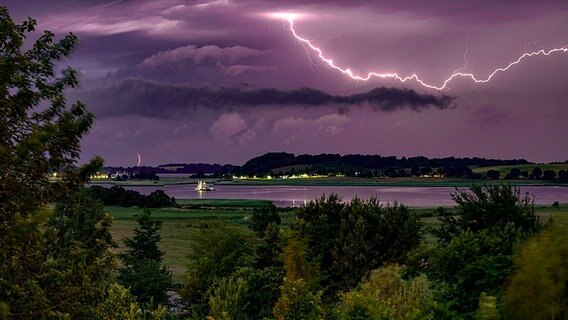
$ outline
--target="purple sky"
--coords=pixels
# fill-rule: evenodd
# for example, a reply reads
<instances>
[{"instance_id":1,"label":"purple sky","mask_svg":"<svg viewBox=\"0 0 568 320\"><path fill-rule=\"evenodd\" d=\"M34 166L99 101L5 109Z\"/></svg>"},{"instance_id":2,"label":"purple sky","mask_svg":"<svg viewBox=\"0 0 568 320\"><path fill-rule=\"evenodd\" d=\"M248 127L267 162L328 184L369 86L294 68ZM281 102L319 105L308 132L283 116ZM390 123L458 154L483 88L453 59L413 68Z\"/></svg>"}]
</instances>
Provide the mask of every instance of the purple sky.
<instances>
[{"instance_id":1,"label":"purple sky","mask_svg":"<svg viewBox=\"0 0 568 320\"><path fill-rule=\"evenodd\" d=\"M360 74L372 71L417 74L426 81L438 85L463 64L466 47L468 63L464 71L485 77L495 69L509 64L525 52L568 46L568 1L463 1L443 0L421 1L394 0L378 1L249 1L245 0L189 1L4 0L16 21L31 16L38 20L39 30L49 29L60 35L70 31L79 35L82 43L68 63L82 72L82 90L70 92L73 98L83 100L97 117L94 127L83 143L84 159L96 154L104 156L107 165L135 165L139 152L145 165L173 162L209 162L241 164L252 157L270 151L287 151L297 153L356 153L407 156L476 156L494 158L521 158L541 162L568 160L568 52L528 58L485 84L477 84L467 79L456 79L442 92L425 88L412 81L403 84L394 80L355 81L330 68L293 38L286 21L270 18L269 14L282 11L303 14L295 22L295 30L303 37L311 40L338 64Z\"/></svg>"}]
</instances>

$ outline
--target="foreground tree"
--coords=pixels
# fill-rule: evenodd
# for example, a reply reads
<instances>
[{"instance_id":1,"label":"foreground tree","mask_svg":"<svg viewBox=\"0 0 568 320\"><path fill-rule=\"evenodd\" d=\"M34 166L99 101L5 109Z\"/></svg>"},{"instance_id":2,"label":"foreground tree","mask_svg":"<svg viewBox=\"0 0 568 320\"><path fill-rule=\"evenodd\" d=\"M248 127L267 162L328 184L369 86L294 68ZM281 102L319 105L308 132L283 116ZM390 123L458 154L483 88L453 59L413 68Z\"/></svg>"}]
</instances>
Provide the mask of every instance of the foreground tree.
<instances>
[{"instance_id":1,"label":"foreground tree","mask_svg":"<svg viewBox=\"0 0 568 320\"><path fill-rule=\"evenodd\" d=\"M71 33L54 44L54 34L46 30L28 51L23 50L26 34L34 31L36 23L32 18L19 25L14 23L5 7L0 7L0 104L2 108L0 115L0 170L2 179L0 197L2 208L0 229L4 235L16 222L17 218L30 216L47 203L56 200L70 190L85 183L89 176L89 170L98 169L101 164L101 159L94 159L89 166L81 170L74 169L80 150L80 139L88 132L94 117L78 102L67 108L63 90L78 86L76 71L70 68L64 69L60 78L55 76L54 64L70 55L72 49L77 43L77 37ZM62 178L50 182L50 176L62 172Z\"/></svg>"},{"instance_id":2,"label":"foreground tree","mask_svg":"<svg viewBox=\"0 0 568 320\"><path fill-rule=\"evenodd\" d=\"M51 264L48 273L40 276L48 278L41 286L43 290L56 305L56 310L63 314L68 314L73 318L96 318L99 306L106 303L109 289L115 282L116 261L114 252L110 250L116 246L110 233L111 217L104 211L104 207L97 201L86 196L84 192L78 192L68 195L57 203L53 214L45 229L54 233L45 240L50 241L46 251L49 255Z\"/></svg>"},{"instance_id":3,"label":"foreground tree","mask_svg":"<svg viewBox=\"0 0 568 320\"><path fill-rule=\"evenodd\" d=\"M520 189L506 185L491 185L487 186L475 186L467 190L460 190L451 196L457 205L457 216L446 215L440 216L441 225L436 234L440 242L448 242L464 231L478 232L484 230L510 238L512 245L516 236L523 237L533 234L541 228L543 223L534 211L534 199L527 194L521 195Z\"/></svg>"},{"instance_id":4,"label":"foreground tree","mask_svg":"<svg viewBox=\"0 0 568 320\"><path fill-rule=\"evenodd\" d=\"M77 43L77 37L71 34L54 43L54 33L45 31L28 50L23 49L26 35L34 31L36 23L33 18L16 25L5 6L0 8L0 136L0 262L0 317L15 317L23 319L54 318L83 318L87 315L94 319L102 318L96 306L104 305L114 269L114 256L109 249L112 245L108 231L109 219L100 206L84 197L79 191L88 178L102 166L102 159L96 158L81 168L76 167L81 139L91 127L93 117L79 101L68 108L63 91L78 84L75 70L66 68L58 78L55 74L55 64L68 57ZM47 206L57 202L55 213Z\"/></svg>"},{"instance_id":5,"label":"foreground tree","mask_svg":"<svg viewBox=\"0 0 568 320\"><path fill-rule=\"evenodd\" d=\"M241 320L248 319L247 315L245 311L250 302L247 299L247 293L248 289L246 281L240 278L232 277L221 279L211 291L211 294L209 300L210 314L214 320Z\"/></svg>"},{"instance_id":6,"label":"foreground tree","mask_svg":"<svg viewBox=\"0 0 568 320\"><path fill-rule=\"evenodd\" d=\"M153 308L159 304L168 305L168 299L167 290L171 285L171 280L172 274L162 263L163 252L159 249L158 245L161 239L159 232L161 228L162 221L158 221L151 218L151 214L149 210L145 210L142 214L136 215L136 219L138 226L134 231L134 236L130 238L125 238L124 243L128 249L123 253L119 255L123 263L123 267L120 268L118 280L129 289L141 304L151 304Z\"/></svg>"},{"instance_id":7,"label":"foreground tree","mask_svg":"<svg viewBox=\"0 0 568 320\"><path fill-rule=\"evenodd\" d=\"M381 205L377 199L373 198L367 201L355 199L348 203L343 203L337 195L332 195L327 198L322 198L308 204L297 211L294 228L298 236L307 238L308 244L307 258L317 266L321 275L321 284L324 288L328 297L332 297L335 292L351 289L370 271L390 262L402 262L410 251L417 247L421 239L421 224L416 216L405 207L397 204L385 206Z\"/></svg>"},{"instance_id":8,"label":"foreground tree","mask_svg":"<svg viewBox=\"0 0 568 320\"><path fill-rule=\"evenodd\" d=\"M277 207L272 204L265 208L255 209L250 218L250 221L248 227L258 235L263 238L265 232L270 224L280 225L281 219L277 211Z\"/></svg>"},{"instance_id":9,"label":"foreground tree","mask_svg":"<svg viewBox=\"0 0 568 320\"><path fill-rule=\"evenodd\" d=\"M434 304L434 294L426 277L422 275L408 280L403 279L401 266L389 265L371 272L369 278L364 280L357 288L341 295L341 301L334 310L338 319L369 319L373 320L392 319L408 320L413 319L432 319Z\"/></svg>"},{"instance_id":10,"label":"foreground tree","mask_svg":"<svg viewBox=\"0 0 568 320\"><path fill-rule=\"evenodd\" d=\"M447 244L443 244L426 254L427 258L426 271L430 279L437 281L441 288L439 297L446 306L455 313L454 318L474 319L479 305L479 299L483 293L493 296L499 296L503 285L511 269L512 263L510 244L505 242L499 237L484 231L476 233L466 231L457 236Z\"/></svg>"},{"instance_id":11,"label":"foreground tree","mask_svg":"<svg viewBox=\"0 0 568 320\"><path fill-rule=\"evenodd\" d=\"M222 279L229 277L239 269L250 265L253 260L253 250L251 234L238 228L210 223L205 223L192 229L187 270L182 289L180 293L184 301L188 306L193 317L201 318L206 316L210 313L209 306L210 297L209 292Z\"/></svg>"},{"instance_id":12,"label":"foreground tree","mask_svg":"<svg viewBox=\"0 0 568 320\"><path fill-rule=\"evenodd\" d=\"M568 313L568 221L566 217L556 216L552 224L533 238L524 243L515 258L515 271L511 277L511 281L505 293L504 306L506 316L511 319L567 319Z\"/></svg>"},{"instance_id":13,"label":"foreground tree","mask_svg":"<svg viewBox=\"0 0 568 320\"><path fill-rule=\"evenodd\" d=\"M543 222L535 215L533 200L527 193L523 197L518 189L507 185L492 185L481 187L473 187L468 190L460 190L452 196L457 205L456 209L458 216L440 215L441 225L437 232L439 246L423 254L422 270L428 274L430 279L438 281L443 288L441 297L449 309L457 313L455 317L470 319L476 318L482 295L486 294L502 301L502 289L512 268L513 255L517 246L542 228Z\"/></svg>"},{"instance_id":14,"label":"foreground tree","mask_svg":"<svg viewBox=\"0 0 568 320\"><path fill-rule=\"evenodd\" d=\"M323 310L321 306L321 292L314 294L303 279L295 280L291 280L285 279L281 289L281 294L273 310L274 317L279 320L316 320L323 319Z\"/></svg>"}]
</instances>

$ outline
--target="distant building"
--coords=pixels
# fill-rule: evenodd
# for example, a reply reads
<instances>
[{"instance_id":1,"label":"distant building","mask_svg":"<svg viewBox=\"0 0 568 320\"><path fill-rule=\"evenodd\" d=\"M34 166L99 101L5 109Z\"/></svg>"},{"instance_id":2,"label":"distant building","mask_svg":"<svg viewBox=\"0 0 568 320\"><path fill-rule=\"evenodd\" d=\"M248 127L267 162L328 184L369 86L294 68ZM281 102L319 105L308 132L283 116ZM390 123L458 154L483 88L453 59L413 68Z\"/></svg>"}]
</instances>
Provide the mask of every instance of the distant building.
<instances>
[{"instance_id":1,"label":"distant building","mask_svg":"<svg viewBox=\"0 0 568 320\"><path fill-rule=\"evenodd\" d=\"M107 179L111 176L108 173L104 172L98 172L94 174L89 178L94 179Z\"/></svg>"},{"instance_id":2,"label":"distant building","mask_svg":"<svg viewBox=\"0 0 568 320\"><path fill-rule=\"evenodd\" d=\"M110 174L110 178L112 179L121 178L125 176L130 177L132 176L132 173L128 171L122 170L124 171L117 171L114 173Z\"/></svg>"}]
</instances>

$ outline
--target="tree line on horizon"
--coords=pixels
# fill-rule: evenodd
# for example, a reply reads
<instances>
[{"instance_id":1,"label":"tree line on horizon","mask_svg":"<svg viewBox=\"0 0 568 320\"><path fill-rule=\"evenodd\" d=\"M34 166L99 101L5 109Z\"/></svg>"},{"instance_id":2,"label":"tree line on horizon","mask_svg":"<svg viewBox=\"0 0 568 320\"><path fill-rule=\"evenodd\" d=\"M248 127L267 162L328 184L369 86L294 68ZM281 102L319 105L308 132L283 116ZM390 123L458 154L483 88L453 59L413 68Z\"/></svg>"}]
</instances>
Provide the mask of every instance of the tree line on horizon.
<instances>
[{"instance_id":1,"label":"tree line on horizon","mask_svg":"<svg viewBox=\"0 0 568 320\"><path fill-rule=\"evenodd\" d=\"M426 167L435 168L443 167L454 168L467 168L473 166L487 167L488 166L507 165L530 164L527 160L521 159L505 160L477 158L461 158L451 157L430 159L424 156L410 157L404 157L373 155L350 154L346 155L332 154L325 154L313 155L305 154L296 156L292 153L280 152L272 152L250 159L239 169L246 174L268 172L278 168L297 165L304 165L321 166L324 170L326 165L335 170L341 169L342 166L349 170L366 169L381 170L411 168L422 168Z\"/></svg>"},{"instance_id":2,"label":"tree line on horizon","mask_svg":"<svg viewBox=\"0 0 568 320\"><path fill-rule=\"evenodd\" d=\"M297 156L291 153L283 152L270 152L250 159L241 166L197 163L186 164L182 163L167 164L154 167L147 166L141 167L105 167L106 171L113 172L130 170L151 173L191 173L197 175L207 173L219 177L234 175L249 175L264 176L277 174L286 175L303 173L314 174L343 174L349 176L375 177L381 175L393 177L402 176L416 176L433 173L434 168L443 168L443 173L448 176L462 177L475 175L469 168L473 166L482 167L505 165L520 165L531 164L527 160L521 159L504 160L496 159L488 159L476 157L470 158L461 158L451 157L431 159L423 156L411 157L405 157L353 154L344 155L336 154L321 154L317 155L303 154ZM307 169L281 172L277 172L278 169L297 165L307 165Z\"/></svg>"}]
</instances>

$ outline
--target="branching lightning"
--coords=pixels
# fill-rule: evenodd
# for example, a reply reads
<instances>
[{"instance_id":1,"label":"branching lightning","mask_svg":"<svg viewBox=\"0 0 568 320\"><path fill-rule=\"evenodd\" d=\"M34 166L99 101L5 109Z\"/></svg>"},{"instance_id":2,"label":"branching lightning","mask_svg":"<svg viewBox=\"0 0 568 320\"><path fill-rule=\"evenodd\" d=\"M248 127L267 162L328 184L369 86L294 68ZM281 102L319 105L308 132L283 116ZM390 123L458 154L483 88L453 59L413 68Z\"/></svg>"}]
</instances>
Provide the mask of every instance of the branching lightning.
<instances>
[{"instance_id":1,"label":"branching lightning","mask_svg":"<svg viewBox=\"0 0 568 320\"><path fill-rule=\"evenodd\" d=\"M464 57L465 62L464 66L457 69L445 80L439 85L428 83L424 81L416 74L405 76L394 73L381 73L372 71L363 76L355 74L351 69L338 66L332 59L325 55L323 51L309 40L299 35L296 30L294 23L295 19L301 16L301 14L280 12L270 16L281 19L289 23L289 28L294 38L307 48L311 49L321 61L325 62L328 66L346 75L355 80L362 81L367 81L374 77L386 79L394 79L403 83L412 80L427 88L439 90L448 89L448 84L453 80L457 78L468 78L477 83L487 83L497 74L506 71L526 58L543 55L548 56L552 54L561 52L568 53L568 47L555 48L547 50L543 49L536 51L524 53L514 61L503 67L497 68L486 77L481 78L471 73L467 73L463 72L467 64L467 45Z\"/></svg>"},{"instance_id":2,"label":"branching lightning","mask_svg":"<svg viewBox=\"0 0 568 320\"><path fill-rule=\"evenodd\" d=\"M468 42L469 42L469 38L467 39L466 40L466 47L465 51L463 55L464 65L461 67L457 68L454 72L455 73L460 72L466 69L468 62L467 56L468 54L469 49Z\"/></svg>"}]
</instances>

